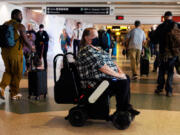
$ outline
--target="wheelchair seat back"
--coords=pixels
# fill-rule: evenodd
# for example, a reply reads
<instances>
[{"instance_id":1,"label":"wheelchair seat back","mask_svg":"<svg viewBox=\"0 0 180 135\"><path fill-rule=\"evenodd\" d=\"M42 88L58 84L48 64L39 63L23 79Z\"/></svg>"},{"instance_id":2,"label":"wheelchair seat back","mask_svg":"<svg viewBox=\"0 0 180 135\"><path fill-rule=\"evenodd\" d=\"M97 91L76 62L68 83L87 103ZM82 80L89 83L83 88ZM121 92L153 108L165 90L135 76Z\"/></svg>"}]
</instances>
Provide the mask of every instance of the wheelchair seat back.
<instances>
[{"instance_id":1,"label":"wheelchair seat back","mask_svg":"<svg viewBox=\"0 0 180 135\"><path fill-rule=\"evenodd\" d=\"M63 55L63 65L64 65L62 69L61 70L61 74L58 80L56 81L55 82L54 91L54 95L56 103L63 104L73 104L77 103L76 99L78 99L80 90L80 81L75 64L76 63L69 63L66 56L68 54L64 54L66 55ZM55 57L54 60L54 70L56 70L56 65L57 57ZM56 79L56 71L54 71L55 75L55 81Z\"/></svg>"}]
</instances>

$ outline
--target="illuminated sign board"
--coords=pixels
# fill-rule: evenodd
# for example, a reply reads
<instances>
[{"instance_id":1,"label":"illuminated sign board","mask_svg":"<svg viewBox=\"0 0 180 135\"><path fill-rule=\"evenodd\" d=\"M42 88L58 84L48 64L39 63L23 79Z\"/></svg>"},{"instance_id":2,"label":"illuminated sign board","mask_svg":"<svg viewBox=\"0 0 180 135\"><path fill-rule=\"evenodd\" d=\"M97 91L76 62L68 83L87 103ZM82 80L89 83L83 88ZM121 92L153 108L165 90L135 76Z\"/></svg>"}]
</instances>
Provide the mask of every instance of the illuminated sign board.
<instances>
[{"instance_id":1,"label":"illuminated sign board","mask_svg":"<svg viewBox=\"0 0 180 135\"><path fill-rule=\"evenodd\" d=\"M60 14L64 15L62 14L67 15L110 15L110 7L46 7L46 14L56 15Z\"/></svg>"},{"instance_id":2,"label":"illuminated sign board","mask_svg":"<svg viewBox=\"0 0 180 135\"><path fill-rule=\"evenodd\" d=\"M120 26L112 26L112 29L120 29Z\"/></svg>"},{"instance_id":3,"label":"illuminated sign board","mask_svg":"<svg viewBox=\"0 0 180 135\"><path fill-rule=\"evenodd\" d=\"M180 16L173 16L173 21L178 22L180 22ZM164 16L161 16L161 22L164 22Z\"/></svg>"},{"instance_id":4,"label":"illuminated sign board","mask_svg":"<svg viewBox=\"0 0 180 135\"><path fill-rule=\"evenodd\" d=\"M116 16L116 20L124 20L124 16Z\"/></svg>"}]
</instances>

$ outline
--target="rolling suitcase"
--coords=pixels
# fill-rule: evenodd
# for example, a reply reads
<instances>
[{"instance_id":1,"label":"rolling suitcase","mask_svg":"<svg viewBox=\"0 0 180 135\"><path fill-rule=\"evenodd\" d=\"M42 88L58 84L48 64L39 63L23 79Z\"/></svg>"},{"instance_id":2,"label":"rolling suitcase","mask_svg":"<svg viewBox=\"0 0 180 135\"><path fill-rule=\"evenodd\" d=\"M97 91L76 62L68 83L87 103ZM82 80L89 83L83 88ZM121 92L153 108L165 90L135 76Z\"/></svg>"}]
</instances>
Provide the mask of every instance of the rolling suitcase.
<instances>
[{"instance_id":1,"label":"rolling suitcase","mask_svg":"<svg viewBox=\"0 0 180 135\"><path fill-rule=\"evenodd\" d=\"M30 100L31 96L35 96L36 101L37 100L39 99L41 95L44 95L44 98L46 98L47 92L47 71L43 69L37 69L34 65L35 61L34 63L33 60L36 60L35 56L33 53L31 56L31 70L28 74L28 81L29 97L28 97Z\"/></svg>"},{"instance_id":2,"label":"rolling suitcase","mask_svg":"<svg viewBox=\"0 0 180 135\"><path fill-rule=\"evenodd\" d=\"M149 74L149 60L145 59L142 57L140 59L140 76L144 75L148 76Z\"/></svg>"},{"instance_id":3,"label":"rolling suitcase","mask_svg":"<svg viewBox=\"0 0 180 135\"><path fill-rule=\"evenodd\" d=\"M30 100L31 96L35 96L35 99L38 100L40 96L40 95L44 95L44 98L46 98L47 92L47 74L46 70L33 70L29 72L28 75L28 82L29 94L29 98Z\"/></svg>"}]
</instances>

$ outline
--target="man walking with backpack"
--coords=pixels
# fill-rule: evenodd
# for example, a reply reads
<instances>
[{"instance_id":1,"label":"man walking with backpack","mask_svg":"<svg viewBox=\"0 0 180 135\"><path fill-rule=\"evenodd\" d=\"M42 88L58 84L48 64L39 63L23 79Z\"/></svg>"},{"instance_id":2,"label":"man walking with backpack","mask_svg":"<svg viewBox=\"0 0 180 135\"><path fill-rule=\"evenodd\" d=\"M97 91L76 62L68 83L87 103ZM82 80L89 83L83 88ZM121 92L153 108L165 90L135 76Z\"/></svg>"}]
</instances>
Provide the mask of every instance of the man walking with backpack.
<instances>
[{"instance_id":1,"label":"man walking with backpack","mask_svg":"<svg viewBox=\"0 0 180 135\"><path fill-rule=\"evenodd\" d=\"M173 16L171 12L170 11L166 11L168 12L165 12L164 17L165 21L161 24L158 27L155 32L153 36L153 42L155 43L159 43L159 50L160 56L159 54L160 60L159 72L158 77L158 85L156 91L155 89L155 93L159 95L163 90L165 84L166 96L168 97L172 96L172 84L174 71L174 67L177 56L180 52L178 52L176 51L180 49L180 38L179 40L180 33L180 29L179 31L180 25L173 21L172 18ZM165 75L167 72L167 79L165 83Z\"/></svg>"},{"instance_id":2,"label":"man walking with backpack","mask_svg":"<svg viewBox=\"0 0 180 135\"><path fill-rule=\"evenodd\" d=\"M5 22L5 24L1 26L0 33L0 44L2 51L2 56L5 66L5 73L4 71L3 77L0 83L0 97L1 99L5 99L4 91L7 85L8 86L9 84L10 88L11 99L15 100L21 98L22 95L19 92L19 86L22 75L23 65L23 52L22 47L23 49L23 44L27 46L31 50L35 48L32 48L27 37L25 28L23 24L21 24L23 18L22 17L22 13L20 10L16 9L12 11L11 16L11 20L7 22ZM5 35L9 35L7 36L3 36ZM9 33L11 34L6 34Z\"/></svg>"}]
</instances>

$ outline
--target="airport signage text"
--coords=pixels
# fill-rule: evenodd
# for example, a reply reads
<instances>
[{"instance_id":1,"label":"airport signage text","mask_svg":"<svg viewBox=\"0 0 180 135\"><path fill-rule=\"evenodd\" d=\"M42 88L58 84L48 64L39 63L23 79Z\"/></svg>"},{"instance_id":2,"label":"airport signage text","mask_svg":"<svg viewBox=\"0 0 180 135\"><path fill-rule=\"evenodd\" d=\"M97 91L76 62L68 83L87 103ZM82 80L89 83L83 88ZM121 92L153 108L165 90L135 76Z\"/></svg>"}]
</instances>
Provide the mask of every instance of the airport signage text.
<instances>
[{"instance_id":1,"label":"airport signage text","mask_svg":"<svg viewBox=\"0 0 180 135\"><path fill-rule=\"evenodd\" d=\"M62 15L60 14L69 15L110 15L110 7L46 7L46 14L58 15L58 14Z\"/></svg>"}]
</instances>

